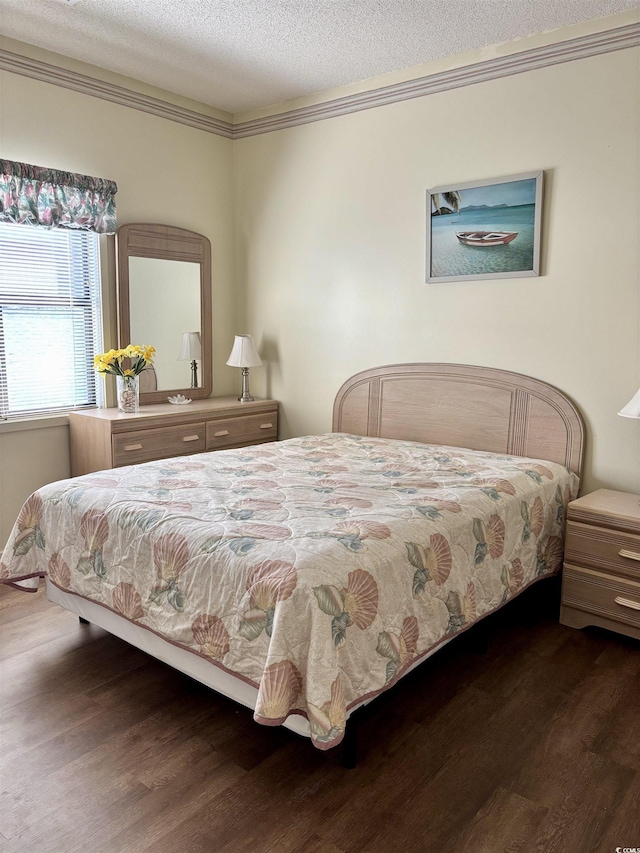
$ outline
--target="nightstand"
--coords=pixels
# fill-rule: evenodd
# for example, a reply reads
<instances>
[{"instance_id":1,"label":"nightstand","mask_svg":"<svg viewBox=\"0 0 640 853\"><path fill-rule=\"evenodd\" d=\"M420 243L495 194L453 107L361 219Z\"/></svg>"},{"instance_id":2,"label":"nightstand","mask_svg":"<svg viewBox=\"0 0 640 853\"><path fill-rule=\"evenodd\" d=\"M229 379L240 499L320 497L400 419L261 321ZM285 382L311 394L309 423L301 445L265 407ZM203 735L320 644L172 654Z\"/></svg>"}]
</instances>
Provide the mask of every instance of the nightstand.
<instances>
[{"instance_id":1,"label":"nightstand","mask_svg":"<svg viewBox=\"0 0 640 853\"><path fill-rule=\"evenodd\" d=\"M240 404L236 397L219 397L196 400L186 405L159 404L141 406L137 414L124 414L114 408L85 410L70 413L70 435L71 473L73 477L101 470L165 458L221 449L242 447L277 440L278 404L275 400L258 400Z\"/></svg>"},{"instance_id":2,"label":"nightstand","mask_svg":"<svg viewBox=\"0 0 640 853\"><path fill-rule=\"evenodd\" d=\"M561 623L576 628L594 625L640 639L640 496L608 490L599 490L569 503L568 508L560 619Z\"/></svg>"}]
</instances>

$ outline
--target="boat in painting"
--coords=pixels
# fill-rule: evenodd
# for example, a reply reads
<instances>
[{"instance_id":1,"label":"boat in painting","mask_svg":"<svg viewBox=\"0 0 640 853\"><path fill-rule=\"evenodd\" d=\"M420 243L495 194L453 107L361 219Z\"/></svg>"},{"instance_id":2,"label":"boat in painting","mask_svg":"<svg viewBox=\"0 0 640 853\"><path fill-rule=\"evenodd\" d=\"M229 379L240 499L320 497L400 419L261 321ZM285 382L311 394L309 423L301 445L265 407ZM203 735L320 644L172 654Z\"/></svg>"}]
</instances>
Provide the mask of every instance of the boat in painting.
<instances>
[{"instance_id":1,"label":"boat in painting","mask_svg":"<svg viewBox=\"0 0 640 853\"><path fill-rule=\"evenodd\" d=\"M456 232L456 236L462 244L470 246L481 246L479 247L505 245L511 242L518 236L518 232L494 231L463 231L461 232Z\"/></svg>"}]
</instances>

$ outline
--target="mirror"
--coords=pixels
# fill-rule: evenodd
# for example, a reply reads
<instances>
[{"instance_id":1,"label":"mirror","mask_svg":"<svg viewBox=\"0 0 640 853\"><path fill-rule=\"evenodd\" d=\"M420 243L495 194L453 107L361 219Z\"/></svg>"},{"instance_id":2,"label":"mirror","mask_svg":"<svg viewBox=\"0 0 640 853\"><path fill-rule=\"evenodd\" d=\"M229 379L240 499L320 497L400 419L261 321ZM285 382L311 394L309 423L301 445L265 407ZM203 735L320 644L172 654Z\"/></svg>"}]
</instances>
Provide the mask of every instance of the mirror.
<instances>
[{"instance_id":1,"label":"mirror","mask_svg":"<svg viewBox=\"0 0 640 853\"><path fill-rule=\"evenodd\" d=\"M192 399L208 397L212 391L211 338L211 256L209 240L202 235L176 227L151 224L122 225L116 233L118 324L118 346L122 348L130 343L151 345L156 348L153 370L145 370L140 376L140 404L166 402L169 395L181 394Z\"/></svg>"}]
</instances>

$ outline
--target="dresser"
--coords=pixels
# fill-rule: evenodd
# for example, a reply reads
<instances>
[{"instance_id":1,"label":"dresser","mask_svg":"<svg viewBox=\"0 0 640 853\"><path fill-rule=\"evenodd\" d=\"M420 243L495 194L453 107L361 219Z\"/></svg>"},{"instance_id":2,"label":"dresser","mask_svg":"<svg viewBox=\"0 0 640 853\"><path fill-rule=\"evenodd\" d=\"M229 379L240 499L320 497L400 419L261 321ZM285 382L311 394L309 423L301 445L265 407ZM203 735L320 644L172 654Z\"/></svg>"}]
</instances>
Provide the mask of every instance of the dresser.
<instances>
[{"instance_id":1,"label":"dresser","mask_svg":"<svg viewBox=\"0 0 640 853\"><path fill-rule=\"evenodd\" d=\"M137 414L124 414L114 408L85 410L70 413L70 441L71 473L73 477L100 470L159 459L227 448L234 448L271 441L277 438L278 403L272 400L258 400L240 404L236 397L220 397L194 401L184 406L166 403L142 406Z\"/></svg>"},{"instance_id":2,"label":"dresser","mask_svg":"<svg viewBox=\"0 0 640 853\"><path fill-rule=\"evenodd\" d=\"M640 639L640 496L608 490L599 490L569 503L568 508L560 622L578 629L592 624Z\"/></svg>"}]
</instances>

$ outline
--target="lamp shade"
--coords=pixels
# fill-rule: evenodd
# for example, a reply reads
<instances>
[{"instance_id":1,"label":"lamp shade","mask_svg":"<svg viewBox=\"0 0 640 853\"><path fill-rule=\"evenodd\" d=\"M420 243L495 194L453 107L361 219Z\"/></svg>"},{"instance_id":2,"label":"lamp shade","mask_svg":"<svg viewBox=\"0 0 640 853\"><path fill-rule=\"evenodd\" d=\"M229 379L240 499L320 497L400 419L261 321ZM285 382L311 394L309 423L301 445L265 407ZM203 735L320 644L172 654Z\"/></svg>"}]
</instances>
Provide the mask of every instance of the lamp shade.
<instances>
[{"instance_id":1,"label":"lamp shade","mask_svg":"<svg viewBox=\"0 0 640 853\"><path fill-rule=\"evenodd\" d=\"M227 365L235 367L255 367L261 365L262 362L254 343L251 335L236 335L231 353L227 362Z\"/></svg>"},{"instance_id":2,"label":"lamp shade","mask_svg":"<svg viewBox=\"0 0 640 853\"><path fill-rule=\"evenodd\" d=\"M182 336L181 346L178 360L195 360L201 358L201 347L200 332L185 332Z\"/></svg>"},{"instance_id":3,"label":"lamp shade","mask_svg":"<svg viewBox=\"0 0 640 853\"><path fill-rule=\"evenodd\" d=\"M640 388L632 399L623 408L618 414L623 417L636 418L640 418Z\"/></svg>"}]
</instances>

